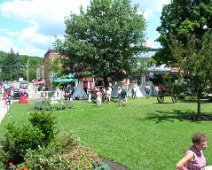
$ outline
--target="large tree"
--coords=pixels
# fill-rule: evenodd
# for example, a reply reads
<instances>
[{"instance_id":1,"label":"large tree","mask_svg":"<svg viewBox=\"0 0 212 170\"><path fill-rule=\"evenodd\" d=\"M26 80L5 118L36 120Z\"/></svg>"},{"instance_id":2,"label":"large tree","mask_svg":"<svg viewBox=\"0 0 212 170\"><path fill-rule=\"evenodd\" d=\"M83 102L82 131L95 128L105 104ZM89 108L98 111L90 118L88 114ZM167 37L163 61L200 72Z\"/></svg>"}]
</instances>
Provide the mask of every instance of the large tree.
<instances>
[{"instance_id":1,"label":"large tree","mask_svg":"<svg viewBox=\"0 0 212 170\"><path fill-rule=\"evenodd\" d=\"M204 34L202 38L198 38L194 35L187 36L187 43L185 44L180 43L174 39L170 47L173 56L177 58L184 58L184 60L181 60L181 74L182 72L184 78L187 78L187 82L186 86L190 88L192 91L192 93L196 94L198 99L197 102L197 115L199 116L201 113L201 104L200 100L204 92L205 93L212 93L211 88L212 90L212 32L210 31L209 31Z\"/></svg>"},{"instance_id":2,"label":"large tree","mask_svg":"<svg viewBox=\"0 0 212 170\"><path fill-rule=\"evenodd\" d=\"M161 19L161 25L157 29L161 35L158 39L162 46L162 48L158 51L154 57L158 64L165 64L168 66L179 66L184 78L187 78L187 85L198 98L197 103L197 115L199 116L201 112L200 105L200 98L202 94L208 90L211 86L212 82L211 77L212 69L212 60L211 56L212 46L211 32L212 24L212 0L173 0L171 3L163 7Z\"/></svg>"},{"instance_id":3,"label":"large tree","mask_svg":"<svg viewBox=\"0 0 212 170\"><path fill-rule=\"evenodd\" d=\"M145 21L143 16L139 11L137 6L131 7L130 0L91 0L90 6L87 7L87 11L80 7L80 15L72 14L66 18L65 23L66 23L65 40L56 40L55 46L64 57L63 65L66 71L69 72L75 73L78 78L86 76L95 76L104 78L105 84L108 77L112 78L114 80L121 80L128 77L132 72L133 67L136 65L136 55L145 49L144 45L145 41Z\"/></svg>"},{"instance_id":4,"label":"large tree","mask_svg":"<svg viewBox=\"0 0 212 170\"><path fill-rule=\"evenodd\" d=\"M169 66L180 66L180 61L184 58L178 58L175 56L173 56L170 47L169 47L172 41L172 35L175 35L176 40L180 43L185 45L187 42L187 35L194 34L196 38L201 38L208 30L212 28L212 0L173 0L170 4L164 6L162 12L161 21L161 25L157 29L161 36L157 39L161 44L162 48L158 51L154 57L158 64L165 64Z\"/></svg>"}]
</instances>

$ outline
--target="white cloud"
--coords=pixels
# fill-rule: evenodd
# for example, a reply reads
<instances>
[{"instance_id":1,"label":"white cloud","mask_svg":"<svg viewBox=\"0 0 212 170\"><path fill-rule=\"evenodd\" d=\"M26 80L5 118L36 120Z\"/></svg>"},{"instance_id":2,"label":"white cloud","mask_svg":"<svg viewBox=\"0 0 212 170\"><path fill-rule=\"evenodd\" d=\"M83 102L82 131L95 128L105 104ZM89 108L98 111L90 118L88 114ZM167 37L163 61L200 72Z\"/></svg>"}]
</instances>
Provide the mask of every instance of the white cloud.
<instances>
[{"instance_id":1,"label":"white cloud","mask_svg":"<svg viewBox=\"0 0 212 170\"><path fill-rule=\"evenodd\" d=\"M20 52L20 54L24 54L33 55L37 54L39 56L43 56L46 50L50 49L48 48L53 48L53 43L55 40L55 38L53 36L45 35L42 34L37 31L37 27L35 26L30 26L26 28L20 33L19 41L20 40L25 48Z\"/></svg>"},{"instance_id":2,"label":"white cloud","mask_svg":"<svg viewBox=\"0 0 212 170\"><path fill-rule=\"evenodd\" d=\"M135 4L139 4L139 8L143 10L146 9L144 10L148 9L156 12L161 12L162 10L163 5L167 4L171 2L171 0L132 0L132 3Z\"/></svg>"},{"instance_id":3,"label":"white cloud","mask_svg":"<svg viewBox=\"0 0 212 170\"><path fill-rule=\"evenodd\" d=\"M42 31L46 34L50 32L50 34L54 35L58 34L62 34L64 30L64 18L65 16L69 16L71 10L74 13L79 13L79 8L82 3L85 8L88 4L90 0L76 0L78 1L72 0L30 0L26 1L18 0L13 0L15 1L6 2L1 6L1 10L4 15L9 17L13 17L19 20L23 20L31 25L35 25L39 28L38 30L42 32Z\"/></svg>"},{"instance_id":4,"label":"white cloud","mask_svg":"<svg viewBox=\"0 0 212 170\"><path fill-rule=\"evenodd\" d=\"M157 12L161 12L162 10L163 5L167 4L171 2L171 0L143 0L141 4L143 4L142 6L146 9L151 9L153 11Z\"/></svg>"},{"instance_id":5,"label":"white cloud","mask_svg":"<svg viewBox=\"0 0 212 170\"><path fill-rule=\"evenodd\" d=\"M52 48L52 44L56 38L53 37L57 36L59 37L64 35L65 26L64 21L65 16L69 16L71 11L74 13L79 13L79 8L82 3L85 9L89 3L89 0L44 0L14 0L1 4L0 9L1 13L5 16L10 18L14 18L19 21L22 21L28 24L28 27L23 29L19 34L20 36L16 33L14 33L20 41L25 47L30 54L36 51L40 51L39 49L43 50L47 50L48 48ZM10 31L2 30L6 35L13 36ZM44 52L38 53L43 57ZM31 48L31 53L30 51Z\"/></svg>"},{"instance_id":6,"label":"white cloud","mask_svg":"<svg viewBox=\"0 0 212 170\"><path fill-rule=\"evenodd\" d=\"M14 45L11 39L4 37L0 37L0 48L1 50L6 52L10 51L10 48Z\"/></svg>"},{"instance_id":7,"label":"white cloud","mask_svg":"<svg viewBox=\"0 0 212 170\"><path fill-rule=\"evenodd\" d=\"M0 33L2 33L10 37L15 37L19 35L19 32L12 32L9 30L4 28L0 28Z\"/></svg>"},{"instance_id":8,"label":"white cloud","mask_svg":"<svg viewBox=\"0 0 212 170\"><path fill-rule=\"evenodd\" d=\"M26 46L26 48L22 49L19 50L19 54L23 55L26 54L24 55L35 56L39 56L43 57L45 53L47 50L43 50L32 46Z\"/></svg>"},{"instance_id":9,"label":"white cloud","mask_svg":"<svg viewBox=\"0 0 212 170\"><path fill-rule=\"evenodd\" d=\"M52 36L47 36L42 34L38 32L37 33L37 28L35 26L31 26L29 27L24 29L21 34L20 39L22 42L26 42L36 46L40 46L40 48L42 48L46 46L45 44L49 44L54 41L54 37Z\"/></svg>"},{"instance_id":10,"label":"white cloud","mask_svg":"<svg viewBox=\"0 0 212 170\"><path fill-rule=\"evenodd\" d=\"M144 11L144 15L142 15L146 18L152 17L153 15L153 11L149 9L148 9Z\"/></svg>"},{"instance_id":11,"label":"white cloud","mask_svg":"<svg viewBox=\"0 0 212 170\"><path fill-rule=\"evenodd\" d=\"M162 10L163 5L167 4L171 2L171 0L132 0L132 4L139 4L139 6L140 10L144 11L144 17L147 18L152 17L154 14L155 13L161 12Z\"/></svg>"},{"instance_id":12,"label":"white cloud","mask_svg":"<svg viewBox=\"0 0 212 170\"><path fill-rule=\"evenodd\" d=\"M154 41L155 40L149 39L147 39L146 42L146 46L152 48L159 48L160 46L160 44L159 43Z\"/></svg>"},{"instance_id":13,"label":"white cloud","mask_svg":"<svg viewBox=\"0 0 212 170\"><path fill-rule=\"evenodd\" d=\"M8 52L10 52L11 48L13 49L15 53L20 51L20 50L13 42L10 38L4 37L0 37L0 47L1 51Z\"/></svg>"},{"instance_id":14,"label":"white cloud","mask_svg":"<svg viewBox=\"0 0 212 170\"><path fill-rule=\"evenodd\" d=\"M10 0L0 4L0 9L1 15L23 22L28 26L19 32L11 32L10 30L0 30L0 34L3 31L5 36L9 36L12 38L15 36L19 41L19 45L15 45L15 42L6 38L2 39L1 37L1 43L0 47L5 45L4 40L10 49L12 47L18 49L20 48L19 53L30 55L32 54L35 55L42 56L48 48L52 48L52 44L55 36L60 37L64 35L65 26L64 21L64 17L69 16L71 11L74 13L79 13L79 8L81 3L85 9L90 4L90 0ZM161 12L162 4L167 4L172 0L133 0L132 3L134 4L139 3L140 10L145 12L144 13L145 18L154 17L155 12ZM148 44L152 45L153 48L155 44L153 41L148 40ZM19 48L16 47L19 46Z\"/></svg>"}]
</instances>

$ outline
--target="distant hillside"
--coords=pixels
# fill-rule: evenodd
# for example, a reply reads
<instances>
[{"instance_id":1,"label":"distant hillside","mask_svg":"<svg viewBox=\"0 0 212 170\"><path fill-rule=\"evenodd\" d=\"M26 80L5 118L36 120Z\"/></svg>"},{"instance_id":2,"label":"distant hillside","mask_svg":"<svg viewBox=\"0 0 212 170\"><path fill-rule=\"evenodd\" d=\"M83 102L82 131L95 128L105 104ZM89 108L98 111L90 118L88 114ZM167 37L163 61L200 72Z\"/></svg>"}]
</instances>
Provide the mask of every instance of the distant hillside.
<instances>
[{"instance_id":1,"label":"distant hillside","mask_svg":"<svg viewBox=\"0 0 212 170\"><path fill-rule=\"evenodd\" d=\"M0 58L8 56L9 53L2 51L0 51ZM43 60L43 58L36 56L29 56L27 57L34 58L35 58L39 60ZM28 56L26 55L18 55L21 57Z\"/></svg>"},{"instance_id":2,"label":"distant hillside","mask_svg":"<svg viewBox=\"0 0 212 170\"><path fill-rule=\"evenodd\" d=\"M36 79L36 70L38 65L43 63L43 58L36 56L19 55L13 54L12 56L10 52L7 53L7 52L0 51L0 80L18 80L20 77L24 79L25 80L31 81L35 79ZM7 66L9 63L9 67Z\"/></svg>"},{"instance_id":3,"label":"distant hillside","mask_svg":"<svg viewBox=\"0 0 212 170\"><path fill-rule=\"evenodd\" d=\"M0 52L0 57L4 57L8 55L8 53L1 51Z\"/></svg>"}]
</instances>

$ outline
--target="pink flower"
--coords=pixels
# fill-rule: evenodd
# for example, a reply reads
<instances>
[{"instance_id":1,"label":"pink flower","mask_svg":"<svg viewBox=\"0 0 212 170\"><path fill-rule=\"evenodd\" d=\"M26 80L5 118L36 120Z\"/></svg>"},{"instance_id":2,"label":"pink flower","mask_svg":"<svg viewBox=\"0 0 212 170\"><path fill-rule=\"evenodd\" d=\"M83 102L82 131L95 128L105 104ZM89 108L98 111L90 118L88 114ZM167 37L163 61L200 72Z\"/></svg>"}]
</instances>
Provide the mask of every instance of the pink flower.
<instances>
[{"instance_id":1,"label":"pink flower","mask_svg":"<svg viewBox=\"0 0 212 170\"><path fill-rule=\"evenodd\" d=\"M10 167L14 166L14 165L11 161L9 164Z\"/></svg>"}]
</instances>

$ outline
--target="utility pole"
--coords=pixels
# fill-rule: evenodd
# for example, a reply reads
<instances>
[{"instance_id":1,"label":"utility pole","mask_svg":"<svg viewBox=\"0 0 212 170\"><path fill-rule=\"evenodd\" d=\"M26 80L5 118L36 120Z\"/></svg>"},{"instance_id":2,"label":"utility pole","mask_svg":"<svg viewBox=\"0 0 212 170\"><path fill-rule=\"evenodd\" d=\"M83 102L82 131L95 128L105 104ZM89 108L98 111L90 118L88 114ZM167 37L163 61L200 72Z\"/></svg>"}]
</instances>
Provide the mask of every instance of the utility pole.
<instances>
[{"instance_id":1,"label":"utility pole","mask_svg":"<svg viewBox=\"0 0 212 170\"><path fill-rule=\"evenodd\" d=\"M27 83L29 80L29 59L27 59L26 69L26 73Z\"/></svg>"}]
</instances>

